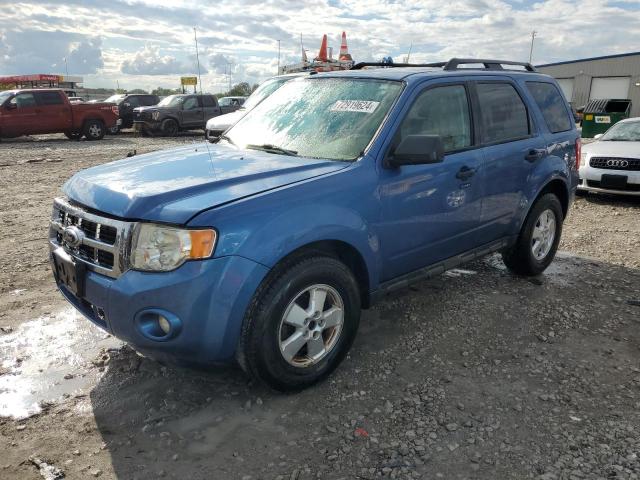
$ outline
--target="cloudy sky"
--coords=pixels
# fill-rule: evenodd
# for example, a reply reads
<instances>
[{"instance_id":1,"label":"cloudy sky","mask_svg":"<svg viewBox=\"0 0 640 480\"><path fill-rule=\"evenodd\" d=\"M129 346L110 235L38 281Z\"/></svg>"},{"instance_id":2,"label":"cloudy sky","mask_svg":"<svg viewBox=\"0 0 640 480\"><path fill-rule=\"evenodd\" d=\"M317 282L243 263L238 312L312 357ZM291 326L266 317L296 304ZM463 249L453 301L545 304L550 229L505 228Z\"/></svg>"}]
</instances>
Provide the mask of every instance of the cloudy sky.
<instances>
[{"instance_id":1,"label":"cloudy sky","mask_svg":"<svg viewBox=\"0 0 640 480\"><path fill-rule=\"evenodd\" d=\"M258 82L276 73L277 65L277 40L281 41L282 63L300 60L300 34L310 57L315 56L323 33L328 33L331 46L338 50L341 31L346 30L351 53L356 61L377 60L389 55L400 62L413 43L411 61L438 61L455 56L488 57L528 60L531 29L537 31L533 63L541 63L640 50L640 0L258 0L173 0L44 0L11 3L0 0L0 74L65 73L63 57L67 59L69 74L83 76L87 87L115 87L117 80L122 88L177 87L180 75L196 74L193 26L197 27L204 89L213 92L223 91L230 77L233 83L241 81Z\"/></svg>"}]
</instances>

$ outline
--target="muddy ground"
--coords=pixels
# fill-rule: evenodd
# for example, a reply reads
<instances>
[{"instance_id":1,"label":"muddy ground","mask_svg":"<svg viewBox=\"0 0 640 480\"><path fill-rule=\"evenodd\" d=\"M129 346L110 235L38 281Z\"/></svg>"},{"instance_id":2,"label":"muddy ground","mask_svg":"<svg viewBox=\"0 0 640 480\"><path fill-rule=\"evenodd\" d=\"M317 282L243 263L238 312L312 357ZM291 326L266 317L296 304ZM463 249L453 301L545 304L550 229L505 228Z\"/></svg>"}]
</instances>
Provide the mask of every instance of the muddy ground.
<instances>
[{"instance_id":1,"label":"muddy ground","mask_svg":"<svg viewBox=\"0 0 640 480\"><path fill-rule=\"evenodd\" d=\"M0 479L38 479L64 471L65 478L146 479L311 479L435 478L454 479L640 479L640 200L602 196L579 197L565 225L561 254L544 275L528 281L509 274L496 254L398 293L364 313L358 338L347 360L328 381L298 395L277 395L251 383L234 367L207 372L165 367L139 356L74 313L55 290L47 261L46 235L52 199L65 179L76 170L122 157L134 149L140 153L198 139L194 135L171 139L140 139L126 133L100 142L71 142L58 135L14 140L0 143L0 327Z\"/></svg>"}]
</instances>

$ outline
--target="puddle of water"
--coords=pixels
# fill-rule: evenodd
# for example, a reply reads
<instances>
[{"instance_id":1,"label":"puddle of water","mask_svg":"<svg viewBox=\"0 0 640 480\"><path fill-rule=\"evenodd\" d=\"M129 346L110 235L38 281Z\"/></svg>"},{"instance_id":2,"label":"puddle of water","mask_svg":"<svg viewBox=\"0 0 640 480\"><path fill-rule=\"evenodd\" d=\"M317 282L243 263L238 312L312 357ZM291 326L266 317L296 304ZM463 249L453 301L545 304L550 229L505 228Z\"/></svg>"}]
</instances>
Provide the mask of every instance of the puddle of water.
<instances>
[{"instance_id":1,"label":"puddle of water","mask_svg":"<svg viewBox=\"0 0 640 480\"><path fill-rule=\"evenodd\" d=\"M102 348L118 348L122 343L111 337L83 317L74 308L68 308L54 316L45 316L24 323L11 334L0 336L0 369L6 373L0 375L0 417L24 418L39 413L43 402L57 402L62 396L77 393L96 383L98 375L97 369L89 369L90 361L96 357Z\"/></svg>"}]
</instances>

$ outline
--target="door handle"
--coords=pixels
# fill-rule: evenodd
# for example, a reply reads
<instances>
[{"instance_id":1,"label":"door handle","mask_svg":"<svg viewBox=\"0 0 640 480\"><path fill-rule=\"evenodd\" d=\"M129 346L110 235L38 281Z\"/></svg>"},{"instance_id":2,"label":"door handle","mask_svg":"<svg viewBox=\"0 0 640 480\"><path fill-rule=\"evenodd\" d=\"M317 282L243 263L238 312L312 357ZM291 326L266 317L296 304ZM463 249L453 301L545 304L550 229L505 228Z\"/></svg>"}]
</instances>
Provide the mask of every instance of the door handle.
<instances>
[{"instance_id":1,"label":"door handle","mask_svg":"<svg viewBox=\"0 0 640 480\"><path fill-rule=\"evenodd\" d=\"M531 149L525 156L525 160L529 161L530 162L534 162L539 159L544 157L547 153L547 149Z\"/></svg>"},{"instance_id":2,"label":"door handle","mask_svg":"<svg viewBox=\"0 0 640 480\"><path fill-rule=\"evenodd\" d=\"M461 180L467 180L472 177L475 173L476 169L468 167L469 166L462 166L458 172L457 171L456 178L457 178Z\"/></svg>"}]
</instances>

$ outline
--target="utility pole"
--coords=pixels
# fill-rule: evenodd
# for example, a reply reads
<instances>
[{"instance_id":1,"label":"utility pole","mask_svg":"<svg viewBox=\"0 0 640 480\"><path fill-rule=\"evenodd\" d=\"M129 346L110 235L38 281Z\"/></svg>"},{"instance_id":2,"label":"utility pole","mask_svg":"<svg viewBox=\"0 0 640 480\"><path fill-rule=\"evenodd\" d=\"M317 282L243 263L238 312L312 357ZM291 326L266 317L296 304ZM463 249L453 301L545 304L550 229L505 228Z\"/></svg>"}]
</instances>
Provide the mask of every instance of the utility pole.
<instances>
[{"instance_id":1,"label":"utility pole","mask_svg":"<svg viewBox=\"0 0 640 480\"><path fill-rule=\"evenodd\" d=\"M537 33L535 30L531 32L531 43L530 48L529 63L533 62L532 61L532 56L534 45L534 41Z\"/></svg>"},{"instance_id":2,"label":"utility pole","mask_svg":"<svg viewBox=\"0 0 640 480\"><path fill-rule=\"evenodd\" d=\"M202 95L202 87L201 74L199 58L199 54L197 38L197 31L195 26L194 29L194 37L195 41L196 55L198 74L198 82L200 86L200 95ZM194 91L196 91L197 92L196 88L194 86Z\"/></svg>"},{"instance_id":3,"label":"utility pole","mask_svg":"<svg viewBox=\"0 0 640 480\"><path fill-rule=\"evenodd\" d=\"M277 75L280 75L280 66L281 48L281 40L277 40L278 44L278 60Z\"/></svg>"},{"instance_id":4,"label":"utility pole","mask_svg":"<svg viewBox=\"0 0 640 480\"><path fill-rule=\"evenodd\" d=\"M232 68L234 64L233 62L228 62L227 65L229 70L228 71L228 75L229 91L231 91L232 87Z\"/></svg>"},{"instance_id":5,"label":"utility pole","mask_svg":"<svg viewBox=\"0 0 640 480\"><path fill-rule=\"evenodd\" d=\"M63 57L63 60L65 64L65 69L67 78L69 76L67 60L66 57Z\"/></svg>"}]
</instances>

